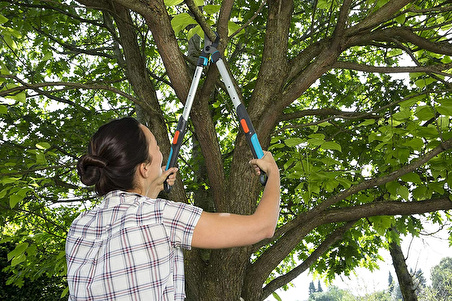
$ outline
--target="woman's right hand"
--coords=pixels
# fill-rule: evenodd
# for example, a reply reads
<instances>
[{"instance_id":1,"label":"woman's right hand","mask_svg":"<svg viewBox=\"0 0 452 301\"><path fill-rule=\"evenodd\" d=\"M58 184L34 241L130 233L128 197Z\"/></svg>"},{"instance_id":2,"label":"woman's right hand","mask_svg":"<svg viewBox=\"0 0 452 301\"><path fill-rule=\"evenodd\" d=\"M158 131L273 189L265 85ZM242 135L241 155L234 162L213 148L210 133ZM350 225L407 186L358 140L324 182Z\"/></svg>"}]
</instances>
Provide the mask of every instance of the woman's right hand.
<instances>
[{"instance_id":1,"label":"woman's right hand","mask_svg":"<svg viewBox=\"0 0 452 301\"><path fill-rule=\"evenodd\" d=\"M261 171L265 172L269 177L271 173L278 172L279 174L279 170L277 165L271 153L267 151L264 151L264 156L260 159L251 159L249 163L255 168L257 176L258 175L260 175Z\"/></svg>"}]
</instances>

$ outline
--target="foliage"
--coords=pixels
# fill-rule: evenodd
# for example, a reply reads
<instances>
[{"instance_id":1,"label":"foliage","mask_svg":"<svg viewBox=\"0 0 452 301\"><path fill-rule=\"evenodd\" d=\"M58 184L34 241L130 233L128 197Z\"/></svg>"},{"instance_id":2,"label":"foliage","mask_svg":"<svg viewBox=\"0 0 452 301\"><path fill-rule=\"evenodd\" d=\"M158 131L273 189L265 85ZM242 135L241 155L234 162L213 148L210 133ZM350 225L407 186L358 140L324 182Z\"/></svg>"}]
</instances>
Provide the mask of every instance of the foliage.
<instances>
[{"instance_id":1,"label":"foliage","mask_svg":"<svg viewBox=\"0 0 452 301\"><path fill-rule=\"evenodd\" d=\"M432 286L433 290L437 293L435 294L436 300L449 300L452 296L452 257L447 257L442 259L438 265L432 268L431 274Z\"/></svg>"},{"instance_id":2,"label":"foliage","mask_svg":"<svg viewBox=\"0 0 452 301\"><path fill-rule=\"evenodd\" d=\"M137 1L22 1L0 0L0 157L0 212L2 241L16 244L8 257L9 283L19 286L42 276L64 278L64 237L73 218L98 202L91 188L80 185L75 172L76 159L84 152L89 138L100 125L113 118L131 114L152 129L164 154L168 156L170 140L188 92L194 66L204 33L212 40L215 29L221 38L220 48L264 147L272 151L280 166L282 177L281 216L275 238L249 248L206 252L195 250L187 255L188 294L211 297L212 292L223 291L216 279L236 284L227 290L232 299L261 300L308 268L332 280L338 274L350 274L356 266L378 269L378 250L394 239L387 230L391 226L404 235L418 235L422 227L421 215L439 225L450 219L452 176L452 145L450 83L452 5L447 1L262 1L190 1ZM214 67L206 67L201 79L179 163L181 177L169 197L215 210L249 214L255 207L260 188L247 163L251 155L234 118L234 109ZM406 79L389 75L395 73L409 74Z\"/></svg>"},{"instance_id":3,"label":"foliage","mask_svg":"<svg viewBox=\"0 0 452 301\"><path fill-rule=\"evenodd\" d=\"M50 275L50 276L42 274L43 275L35 275L32 279L22 280L19 287L10 285L7 281L0 282L0 298L3 300L17 301L22 300L29 300L32 296L33 300L46 301L60 300L64 292L66 284L64 282L61 277ZM15 279L17 284L17 275L13 275L10 271L8 260L9 256L6 256L15 250L15 244L11 242L5 242L0 245L0 276L2 280L11 279Z\"/></svg>"},{"instance_id":4,"label":"foliage","mask_svg":"<svg viewBox=\"0 0 452 301\"><path fill-rule=\"evenodd\" d=\"M315 292L309 295L309 301L352 301L356 300L356 297L355 297L349 292L345 290L340 289L334 286L330 286L326 292L322 292L322 291Z\"/></svg>"}]
</instances>

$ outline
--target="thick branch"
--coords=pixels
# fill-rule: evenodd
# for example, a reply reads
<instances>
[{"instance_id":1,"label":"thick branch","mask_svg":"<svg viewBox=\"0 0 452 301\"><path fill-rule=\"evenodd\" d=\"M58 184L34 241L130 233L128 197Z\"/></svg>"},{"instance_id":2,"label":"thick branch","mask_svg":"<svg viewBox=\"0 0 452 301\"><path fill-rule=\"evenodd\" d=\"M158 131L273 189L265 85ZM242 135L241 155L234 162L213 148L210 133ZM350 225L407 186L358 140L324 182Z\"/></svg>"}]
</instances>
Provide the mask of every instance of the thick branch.
<instances>
[{"instance_id":1,"label":"thick branch","mask_svg":"<svg viewBox=\"0 0 452 301\"><path fill-rule=\"evenodd\" d=\"M392 201L374 202L353 207L327 210L323 212L319 216L319 220L324 224L336 222L354 221L357 217L364 218L374 216L388 215L392 216L397 215L405 215L420 214L428 212L432 212L442 210L448 210L452 209L452 201L450 200L448 195L439 198L429 199L430 200L403 202L399 201Z\"/></svg>"},{"instance_id":2,"label":"thick branch","mask_svg":"<svg viewBox=\"0 0 452 301\"><path fill-rule=\"evenodd\" d=\"M366 118L370 119L377 118L381 117L372 113L354 112L348 112L333 108L325 108L323 109L312 109L304 110L296 112L284 114L281 116L280 121L286 121L300 118L308 116L332 116L344 118Z\"/></svg>"},{"instance_id":3,"label":"thick branch","mask_svg":"<svg viewBox=\"0 0 452 301\"><path fill-rule=\"evenodd\" d=\"M386 42L391 42L398 41L404 43L410 43L415 45L422 49L435 53L440 54L448 55L452 55L452 44L445 42L433 42L417 35L408 27L393 27L381 30L378 30L364 34L354 36L347 41L348 46L367 45L375 41Z\"/></svg>"},{"instance_id":4,"label":"thick branch","mask_svg":"<svg viewBox=\"0 0 452 301\"><path fill-rule=\"evenodd\" d=\"M43 87L65 87L73 89L99 90L104 90L113 92L135 103L140 105L144 105L140 100L120 90L110 86L94 83L85 83L59 82L45 82L33 84L29 84L24 82L22 86L18 86L13 88L0 91L0 97L5 97L12 94L23 91L28 90L36 90ZM16 76L6 75L0 74L0 78L11 78L16 79Z\"/></svg>"},{"instance_id":5,"label":"thick branch","mask_svg":"<svg viewBox=\"0 0 452 301\"><path fill-rule=\"evenodd\" d=\"M342 6L340 10L339 15L333 35L333 43L331 44L339 46L341 44L347 23L348 18L351 4L353 2L350 0L344 0Z\"/></svg>"},{"instance_id":6,"label":"thick branch","mask_svg":"<svg viewBox=\"0 0 452 301\"><path fill-rule=\"evenodd\" d=\"M395 1L390 1L382 7L373 13L368 15L365 19L349 29L347 34L355 34L359 32L365 31L377 26L389 20L395 16L402 8L411 2L410 0L393 0Z\"/></svg>"},{"instance_id":7,"label":"thick branch","mask_svg":"<svg viewBox=\"0 0 452 301\"><path fill-rule=\"evenodd\" d=\"M348 62L338 61L333 66L333 68L346 69L365 72L374 73L413 73L418 72L433 73L448 77L452 77L452 74L447 73L441 71L452 68L452 64L445 64L433 66L420 66L398 67L380 67L361 64L356 63L352 62Z\"/></svg>"},{"instance_id":8,"label":"thick branch","mask_svg":"<svg viewBox=\"0 0 452 301\"><path fill-rule=\"evenodd\" d=\"M385 215L405 215L420 214L442 210L452 210L452 202L447 195L440 198L421 201L405 202L392 201L376 202L353 207L328 210L320 214L317 220L318 225L336 222L347 222L346 225L338 229L332 234L325 239L319 247L301 264L286 274L275 279L264 288L263 298L267 297L270 293L291 281L301 274L331 246L342 238L344 233L355 223L357 217L362 218Z\"/></svg>"},{"instance_id":9,"label":"thick branch","mask_svg":"<svg viewBox=\"0 0 452 301\"><path fill-rule=\"evenodd\" d=\"M297 277L306 270L319 258L333 245L342 239L344 235L355 223L355 221L350 221L343 226L337 229L324 240L310 255L310 256L299 265L284 275L280 276L273 280L263 288L262 300L269 296L272 292L285 285Z\"/></svg>"}]
</instances>

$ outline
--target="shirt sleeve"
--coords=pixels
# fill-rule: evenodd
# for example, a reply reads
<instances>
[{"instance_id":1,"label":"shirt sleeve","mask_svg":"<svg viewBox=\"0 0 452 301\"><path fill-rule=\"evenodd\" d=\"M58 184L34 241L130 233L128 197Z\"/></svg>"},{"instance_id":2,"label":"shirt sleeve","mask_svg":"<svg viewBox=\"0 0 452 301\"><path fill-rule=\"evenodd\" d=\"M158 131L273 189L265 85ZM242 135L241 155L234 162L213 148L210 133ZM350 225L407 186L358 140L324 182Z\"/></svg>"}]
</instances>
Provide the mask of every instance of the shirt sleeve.
<instances>
[{"instance_id":1,"label":"shirt sleeve","mask_svg":"<svg viewBox=\"0 0 452 301\"><path fill-rule=\"evenodd\" d=\"M191 249L191 245L193 234L195 227L198 222L202 212L201 208L183 203L178 202L166 201L163 209L162 220L173 247L181 247L185 249Z\"/></svg>"}]
</instances>

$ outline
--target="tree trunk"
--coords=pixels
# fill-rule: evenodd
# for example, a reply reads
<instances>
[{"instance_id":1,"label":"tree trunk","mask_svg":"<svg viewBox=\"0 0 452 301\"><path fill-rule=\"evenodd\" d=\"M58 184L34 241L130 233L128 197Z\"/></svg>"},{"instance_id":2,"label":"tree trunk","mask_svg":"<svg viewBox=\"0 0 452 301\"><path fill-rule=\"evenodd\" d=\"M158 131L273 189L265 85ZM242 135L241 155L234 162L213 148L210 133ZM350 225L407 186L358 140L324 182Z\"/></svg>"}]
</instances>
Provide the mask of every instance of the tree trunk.
<instances>
[{"instance_id":1,"label":"tree trunk","mask_svg":"<svg viewBox=\"0 0 452 301\"><path fill-rule=\"evenodd\" d=\"M412 277L409 272L406 264L404 255L400 246L396 241L390 242L390 248L389 248L393 263L397 276L399 284L402 294L404 300L409 301L416 301L418 300L416 295Z\"/></svg>"}]
</instances>

